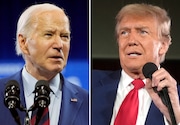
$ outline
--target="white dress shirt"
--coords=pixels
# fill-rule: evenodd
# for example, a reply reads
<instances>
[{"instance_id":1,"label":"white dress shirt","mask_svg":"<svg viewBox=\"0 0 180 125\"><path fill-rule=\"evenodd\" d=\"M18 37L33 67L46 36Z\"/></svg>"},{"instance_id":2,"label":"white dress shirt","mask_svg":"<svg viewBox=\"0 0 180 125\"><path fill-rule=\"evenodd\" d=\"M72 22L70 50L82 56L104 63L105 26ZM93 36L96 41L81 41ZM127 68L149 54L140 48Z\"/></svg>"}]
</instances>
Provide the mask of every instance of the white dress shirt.
<instances>
[{"instance_id":1,"label":"white dress shirt","mask_svg":"<svg viewBox=\"0 0 180 125\"><path fill-rule=\"evenodd\" d=\"M50 82L50 87L53 92L50 93L50 104L48 108L49 108L50 125L57 125L59 120L60 111L62 95L61 86L62 83L60 83L60 76L58 73ZM25 67L24 67L22 72L22 76L24 91L26 106L27 110L28 109L33 105L34 101L34 94L33 92L35 88L36 83L38 80L34 78L31 74L28 73ZM29 112L29 117L31 117L31 113L33 112Z\"/></svg>"},{"instance_id":2,"label":"white dress shirt","mask_svg":"<svg viewBox=\"0 0 180 125\"><path fill-rule=\"evenodd\" d=\"M124 72L124 70L122 70L121 74L121 78L119 83L118 86L117 93L114 106L113 111L113 112L110 125L114 125L114 122L119 109L121 104L122 104L123 101L126 96L130 91L131 90L133 89L133 85L130 83L135 79L133 79ZM145 122L152 99L150 97L147 91L145 90L147 89L142 88L138 90L139 105L137 121L136 120L136 125L144 125L145 123ZM165 119L166 125L168 125L166 121ZM145 83L146 83L144 79L143 81Z\"/></svg>"}]
</instances>

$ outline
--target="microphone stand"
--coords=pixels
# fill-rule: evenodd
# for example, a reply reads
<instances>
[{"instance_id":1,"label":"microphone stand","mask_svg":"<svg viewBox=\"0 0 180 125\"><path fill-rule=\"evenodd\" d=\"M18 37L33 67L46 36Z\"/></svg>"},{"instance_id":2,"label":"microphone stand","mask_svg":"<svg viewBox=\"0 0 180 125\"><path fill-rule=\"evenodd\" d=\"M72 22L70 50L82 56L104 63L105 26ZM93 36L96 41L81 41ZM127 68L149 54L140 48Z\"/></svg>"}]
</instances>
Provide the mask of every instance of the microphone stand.
<instances>
[{"instance_id":1,"label":"microphone stand","mask_svg":"<svg viewBox=\"0 0 180 125\"><path fill-rule=\"evenodd\" d=\"M27 109L26 112L26 116L24 120L24 125L31 125L30 118L29 117L29 113Z\"/></svg>"},{"instance_id":2,"label":"microphone stand","mask_svg":"<svg viewBox=\"0 0 180 125\"><path fill-rule=\"evenodd\" d=\"M20 111L24 111L26 114L25 118L24 119L24 125L31 125L30 118L29 117L29 113L27 112L29 112L26 108L21 105L20 105L19 109Z\"/></svg>"}]
</instances>

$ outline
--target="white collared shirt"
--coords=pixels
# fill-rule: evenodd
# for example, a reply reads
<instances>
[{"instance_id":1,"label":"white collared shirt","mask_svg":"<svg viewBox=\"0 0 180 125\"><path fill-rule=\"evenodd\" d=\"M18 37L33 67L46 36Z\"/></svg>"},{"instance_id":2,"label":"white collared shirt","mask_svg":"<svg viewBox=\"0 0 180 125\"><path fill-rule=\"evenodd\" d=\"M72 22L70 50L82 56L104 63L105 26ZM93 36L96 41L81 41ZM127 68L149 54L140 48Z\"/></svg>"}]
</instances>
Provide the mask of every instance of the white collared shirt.
<instances>
[{"instance_id":1,"label":"white collared shirt","mask_svg":"<svg viewBox=\"0 0 180 125\"><path fill-rule=\"evenodd\" d=\"M59 120L60 111L62 95L61 86L62 83L60 83L60 76L58 73L50 82L50 87L53 92L50 93L50 98L49 113L50 121L50 125L57 125ZM38 80L34 78L31 74L28 73L25 67L24 67L22 72L22 76L24 91L26 106L27 110L28 109L33 105L34 101L34 94L33 92L35 88L36 83ZM29 112L29 117L31 117L31 112Z\"/></svg>"},{"instance_id":2,"label":"white collared shirt","mask_svg":"<svg viewBox=\"0 0 180 125\"><path fill-rule=\"evenodd\" d=\"M124 70L123 69L121 73L121 77L120 81L118 85L117 93L114 106L113 111L113 112L110 125L114 125L114 122L119 109L121 104L122 104L123 101L126 96L130 91L131 90L133 89L133 85L130 83L135 79L133 79L124 72ZM145 122L152 99L150 97L147 91L145 90L147 89L142 88L138 90L139 105L137 121L136 120L136 125L144 125L145 123ZM145 83L146 83L144 79L143 81ZM167 122L166 125L168 125Z\"/></svg>"}]
</instances>

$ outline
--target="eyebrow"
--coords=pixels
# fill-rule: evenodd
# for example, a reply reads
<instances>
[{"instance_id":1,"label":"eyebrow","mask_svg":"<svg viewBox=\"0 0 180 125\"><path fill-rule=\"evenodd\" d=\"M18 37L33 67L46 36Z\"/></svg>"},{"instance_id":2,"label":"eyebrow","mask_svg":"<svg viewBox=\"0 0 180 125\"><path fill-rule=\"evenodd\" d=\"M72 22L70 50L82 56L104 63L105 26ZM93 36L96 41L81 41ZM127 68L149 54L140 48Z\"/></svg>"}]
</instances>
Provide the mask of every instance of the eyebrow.
<instances>
[{"instance_id":1,"label":"eyebrow","mask_svg":"<svg viewBox=\"0 0 180 125\"><path fill-rule=\"evenodd\" d=\"M149 30L150 30L150 28L146 26L136 26L134 27L133 28L133 29L138 30L144 29ZM123 27L118 30L121 31L125 30L126 31L131 30L132 27Z\"/></svg>"},{"instance_id":2,"label":"eyebrow","mask_svg":"<svg viewBox=\"0 0 180 125\"><path fill-rule=\"evenodd\" d=\"M132 28L139 29L149 29L149 27L145 26L135 26ZM120 30L122 30L131 29L132 27L125 26L125 27L120 28Z\"/></svg>"}]
</instances>

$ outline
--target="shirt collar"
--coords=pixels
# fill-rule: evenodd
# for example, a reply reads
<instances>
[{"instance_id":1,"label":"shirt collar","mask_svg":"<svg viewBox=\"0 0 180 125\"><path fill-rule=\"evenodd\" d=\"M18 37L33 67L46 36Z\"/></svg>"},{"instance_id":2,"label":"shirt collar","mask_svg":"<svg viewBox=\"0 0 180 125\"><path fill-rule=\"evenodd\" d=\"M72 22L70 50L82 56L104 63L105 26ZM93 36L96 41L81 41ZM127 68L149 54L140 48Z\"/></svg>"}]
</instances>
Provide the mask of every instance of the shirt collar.
<instances>
[{"instance_id":1,"label":"shirt collar","mask_svg":"<svg viewBox=\"0 0 180 125\"><path fill-rule=\"evenodd\" d=\"M34 78L31 74L28 73L25 67L25 65L22 71L22 77L24 89L24 93L25 92L27 96L30 96L33 92L35 88L35 85L38 80Z\"/></svg>"},{"instance_id":2,"label":"shirt collar","mask_svg":"<svg viewBox=\"0 0 180 125\"><path fill-rule=\"evenodd\" d=\"M121 75L120 83L121 83L123 88L125 88L130 85L131 85L131 84L134 79L129 76L124 70L122 70ZM143 82L146 83L146 79L144 79Z\"/></svg>"},{"instance_id":3,"label":"shirt collar","mask_svg":"<svg viewBox=\"0 0 180 125\"><path fill-rule=\"evenodd\" d=\"M38 80L32 76L32 75L28 73L25 67L24 67L22 71L22 78L23 82L24 90L28 97L29 96L33 93L33 92L35 88L34 88ZM60 83L60 75L58 74L51 80L49 85L51 89L55 95L55 96L59 97L60 96L59 93L58 95L59 91L61 91L61 84L63 83Z\"/></svg>"},{"instance_id":4,"label":"shirt collar","mask_svg":"<svg viewBox=\"0 0 180 125\"><path fill-rule=\"evenodd\" d=\"M121 77L120 82L123 88L125 88L130 85L133 80L124 70L122 70L121 75Z\"/></svg>"},{"instance_id":5,"label":"shirt collar","mask_svg":"<svg viewBox=\"0 0 180 125\"><path fill-rule=\"evenodd\" d=\"M61 91L62 87L62 83L60 83L60 76L58 73L50 82L50 87L53 92L55 95L55 96L59 97L60 96L59 92Z\"/></svg>"}]
</instances>

